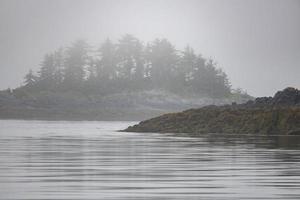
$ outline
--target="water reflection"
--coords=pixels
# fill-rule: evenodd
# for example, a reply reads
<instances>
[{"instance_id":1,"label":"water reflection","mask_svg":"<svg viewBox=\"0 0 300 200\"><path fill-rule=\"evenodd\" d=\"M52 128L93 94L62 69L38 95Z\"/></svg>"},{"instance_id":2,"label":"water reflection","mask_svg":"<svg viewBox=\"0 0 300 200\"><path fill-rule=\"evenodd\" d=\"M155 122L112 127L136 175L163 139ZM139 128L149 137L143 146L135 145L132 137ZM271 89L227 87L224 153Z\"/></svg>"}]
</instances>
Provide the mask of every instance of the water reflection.
<instances>
[{"instance_id":1,"label":"water reflection","mask_svg":"<svg viewBox=\"0 0 300 200\"><path fill-rule=\"evenodd\" d=\"M266 137L245 135L241 137L216 134L212 134L190 138L173 135L126 133L121 133L114 131L130 125L126 122L76 122L0 121L0 199L128 199L289 199L300 199L300 158L299 137L295 136L270 136Z\"/></svg>"}]
</instances>

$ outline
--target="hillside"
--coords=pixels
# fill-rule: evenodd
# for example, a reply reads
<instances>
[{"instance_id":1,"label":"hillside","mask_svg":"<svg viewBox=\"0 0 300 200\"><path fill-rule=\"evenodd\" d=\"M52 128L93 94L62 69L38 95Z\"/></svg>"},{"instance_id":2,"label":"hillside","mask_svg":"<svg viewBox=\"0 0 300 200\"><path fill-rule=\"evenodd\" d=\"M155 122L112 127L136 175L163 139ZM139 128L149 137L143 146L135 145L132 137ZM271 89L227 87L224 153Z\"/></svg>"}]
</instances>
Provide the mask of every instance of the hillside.
<instances>
[{"instance_id":1,"label":"hillside","mask_svg":"<svg viewBox=\"0 0 300 200\"><path fill-rule=\"evenodd\" d=\"M124 131L131 132L151 132L174 133L185 133L188 135L195 135L203 133L219 133L242 134L300 134L300 91L294 88L286 88L285 90L277 92L274 97L269 97L257 98L253 101L249 101L243 104L236 104L220 106L208 106L201 108L187 110L183 112L167 114L148 120L140 122L139 124L128 128Z\"/></svg>"}]
</instances>

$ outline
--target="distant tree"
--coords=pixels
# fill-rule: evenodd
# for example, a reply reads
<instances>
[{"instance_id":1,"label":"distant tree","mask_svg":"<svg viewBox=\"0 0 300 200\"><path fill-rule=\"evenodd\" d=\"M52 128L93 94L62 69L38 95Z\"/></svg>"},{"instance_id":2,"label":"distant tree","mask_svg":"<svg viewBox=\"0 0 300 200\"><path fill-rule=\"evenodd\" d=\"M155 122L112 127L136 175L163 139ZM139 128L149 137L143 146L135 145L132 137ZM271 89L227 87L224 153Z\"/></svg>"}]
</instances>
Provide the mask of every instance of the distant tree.
<instances>
[{"instance_id":1,"label":"distant tree","mask_svg":"<svg viewBox=\"0 0 300 200\"><path fill-rule=\"evenodd\" d=\"M97 62L95 58L91 57L89 57L87 62L88 68L87 67L88 76L88 80L91 81L95 81L97 78Z\"/></svg>"},{"instance_id":2,"label":"distant tree","mask_svg":"<svg viewBox=\"0 0 300 200\"><path fill-rule=\"evenodd\" d=\"M207 92L209 85L207 82L208 76L207 78L206 60L200 55L199 54L196 58L195 68L194 69L193 76L193 80L191 80L191 84L193 92L200 95L207 94Z\"/></svg>"},{"instance_id":3,"label":"distant tree","mask_svg":"<svg viewBox=\"0 0 300 200\"><path fill-rule=\"evenodd\" d=\"M65 67L64 72L64 77L65 75L64 81L68 86L81 84L85 77L85 69L87 62L88 50L88 44L83 40L76 40L66 51L65 64L64 62Z\"/></svg>"},{"instance_id":4,"label":"distant tree","mask_svg":"<svg viewBox=\"0 0 300 200\"><path fill-rule=\"evenodd\" d=\"M147 53L147 58L149 63L150 75L152 81L155 87L168 88L170 85L174 76L174 73L176 70L179 57L175 48L167 39L156 39L148 46Z\"/></svg>"},{"instance_id":5,"label":"distant tree","mask_svg":"<svg viewBox=\"0 0 300 200\"><path fill-rule=\"evenodd\" d=\"M185 82L190 82L194 77L194 71L196 67L197 69L197 58L196 54L195 54L193 49L189 46L187 46L183 52L183 54L180 63L180 70L182 71L182 75L184 78Z\"/></svg>"},{"instance_id":6,"label":"distant tree","mask_svg":"<svg viewBox=\"0 0 300 200\"><path fill-rule=\"evenodd\" d=\"M197 55L191 47L187 46L183 51L179 51L166 39L156 39L145 47L142 42L134 36L126 34L115 44L108 39L95 51L90 50L89 45L83 40L77 40L71 46L66 49L61 48L53 53L45 55L43 60L37 78L31 70L26 76L25 81L26 85L31 85L36 84L35 89L45 90L49 89L53 90L58 89L70 89L81 88L81 91L85 91L106 94L128 90L138 90L161 89L178 94L185 95L195 95L202 96L204 95L217 98L226 96L231 93L231 86L226 73L219 69L214 61L205 59L201 55Z\"/></svg>"},{"instance_id":7,"label":"distant tree","mask_svg":"<svg viewBox=\"0 0 300 200\"><path fill-rule=\"evenodd\" d=\"M182 56L181 56L176 69L176 75L172 82L173 82L172 86L174 87L175 91L183 91L187 93L191 92L191 88L190 88L193 82L194 78L195 69L197 68L197 57L194 51L191 47L187 46L182 53Z\"/></svg>"},{"instance_id":8,"label":"distant tree","mask_svg":"<svg viewBox=\"0 0 300 200\"><path fill-rule=\"evenodd\" d=\"M55 70L53 79L54 79L56 85L63 83L64 79L64 69L65 71L64 64L64 50L65 49L61 48L56 51L55 51L53 56L54 58L54 62Z\"/></svg>"},{"instance_id":9,"label":"distant tree","mask_svg":"<svg viewBox=\"0 0 300 200\"><path fill-rule=\"evenodd\" d=\"M24 80L25 78L24 84L25 82L25 86L33 86L37 81L37 75L36 77L31 69L30 69L28 73L25 75Z\"/></svg>"},{"instance_id":10,"label":"distant tree","mask_svg":"<svg viewBox=\"0 0 300 200\"><path fill-rule=\"evenodd\" d=\"M105 80L110 80L115 78L116 76L116 68L117 64L116 55L116 47L108 38L101 46L98 51L100 55L100 59L96 63L96 72L98 79Z\"/></svg>"},{"instance_id":11,"label":"distant tree","mask_svg":"<svg viewBox=\"0 0 300 200\"><path fill-rule=\"evenodd\" d=\"M54 52L55 53L47 54L45 55L43 60L41 64L40 65L41 67L38 73L38 78L41 88L46 89L52 89L56 86L62 83L64 79L64 64L63 49L61 48Z\"/></svg>"},{"instance_id":12,"label":"distant tree","mask_svg":"<svg viewBox=\"0 0 300 200\"><path fill-rule=\"evenodd\" d=\"M231 92L231 86L227 75L222 69L218 69L217 72L216 83L217 81L217 87L215 91L215 92L217 95L217 97L228 96Z\"/></svg>"},{"instance_id":13,"label":"distant tree","mask_svg":"<svg viewBox=\"0 0 300 200\"><path fill-rule=\"evenodd\" d=\"M50 84L54 79L55 70L54 55L52 54L46 54L44 57L44 59L41 64L41 67L39 73L39 80L45 82L43 83Z\"/></svg>"},{"instance_id":14,"label":"distant tree","mask_svg":"<svg viewBox=\"0 0 300 200\"><path fill-rule=\"evenodd\" d=\"M143 78L143 60L142 56L143 52L143 46L141 42L138 39L131 35L127 34L120 39L118 44L117 47L117 54L119 61L118 68L120 76L124 78L125 79L131 80L134 78Z\"/></svg>"},{"instance_id":15,"label":"distant tree","mask_svg":"<svg viewBox=\"0 0 300 200\"><path fill-rule=\"evenodd\" d=\"M205 92L210 95L208 96L216 97L220 97L224 96L229 93L230 93L230 86L228 81L227 76L222 70L216 68L216 65L213 60L212 61L211 59L207 61L206 66L206 75L204 80L206 85Z\"/></svg>"}]
</instances>

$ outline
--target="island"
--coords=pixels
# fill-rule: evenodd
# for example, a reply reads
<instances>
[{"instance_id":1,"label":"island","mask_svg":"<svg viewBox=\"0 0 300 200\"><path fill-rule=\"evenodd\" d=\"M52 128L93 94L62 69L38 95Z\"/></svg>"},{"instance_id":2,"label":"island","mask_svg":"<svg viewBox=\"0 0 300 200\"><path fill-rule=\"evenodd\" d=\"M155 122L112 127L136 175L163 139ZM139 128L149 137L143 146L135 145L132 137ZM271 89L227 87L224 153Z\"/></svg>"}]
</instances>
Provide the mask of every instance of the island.
<instances>
[{"instance_id":1,"label":"island","mask_svg":"<svg viewBox=\"0 0 300 200\"><path fill-rule=\"evenodd\" d=\"M290 87L278 92L272 97L260 97L242 104L233 103L230 105L214 106L216 105L207 106L196 109L190 109L182 112L166 114L147 120L143 121L136 125L129 127L122 131L129 132L148 132L171 133L182 133L186 135L197 135L205 133L251 134L263 134L286 135L300 135L300 90Z\"/></svg>"},{"instance_id":2,"label":"island","mask_svg":"<svg viewBox=\"0 0 300 200\"><path fill-rule=\"evenodd\" d=\"M104 120L139 121L172 112L178 112L188 109L212 104L217 105L222 105L234 102L245 102L253 98L240 88L232 88L226 73L212 59L208 59L197 53L189 46L184 49L178 49L166 39L158 39L145 43L132 35L126 34L117 41L107 39L100 45L90 45L84 40L78 40L69 45L48 53L42 58L39 66L34 66L35 70L31 70L25 75L23 84L19 87L0 91L0 119L52 120Z\"/></svg>"}]
</instances>

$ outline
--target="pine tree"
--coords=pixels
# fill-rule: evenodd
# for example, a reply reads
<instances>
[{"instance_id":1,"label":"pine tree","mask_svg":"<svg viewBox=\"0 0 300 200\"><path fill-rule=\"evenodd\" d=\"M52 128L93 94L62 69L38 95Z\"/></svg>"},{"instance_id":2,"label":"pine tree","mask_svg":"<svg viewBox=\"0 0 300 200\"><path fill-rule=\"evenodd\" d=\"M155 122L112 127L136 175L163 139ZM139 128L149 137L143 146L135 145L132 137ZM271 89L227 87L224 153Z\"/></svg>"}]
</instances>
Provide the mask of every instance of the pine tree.
<instances>
[{"instance_id":1,"label":"pine tree","mask_svg":"<svg viewBox=\"0 0 300 200\"><path fill-rule=\"evenodd\" d=\"M96 64L96 72L98 79L105 80L110 80L116 78L116 69L117 65L116 56L116 47L108 38L101 46L98 51L100 55L100 58Z\"/></svg>"},{"instance_id":2,"label":"pine tree","mask_svg":"<svg viewBox=\"0 0 300 200\"><path fill-rule=\"evenodd\" d=\"M118 69L119 71L120 76L128 80L138 79L143 77L143 65L144 67L142 55L143 53L143 46L141 42L138 39L131 35L127 34L120 39L118 44L117 53L119 61Z\"/></svg>"},{"instance_id":3,"label":"pine tree","mask_svg":"<svg viewBox=\"0 0 300 200\"><path fill-rule=\"evenodd\" d=\"M167 39L157 39L149 45L147 51L147 57L150 67L150 74L154 87L169 88L172 83L172 77L173 79L176 73L176 70L179 59L179 57L175 48Z\"/></svg>"},{"instance_id":4,"label":"pine tree","mask_svg":"<svg viewBox=\"0 0 300 200\"><path fill-rule=\"evenodd\" d=\"M54 79L55 70L54 55L52 54L46 54L43 61L42 60L41 67L39 73L39 77L41 82L42 81L47 84L51 84L51 83Z\"/></svg>"},{"instance_id":5,"label":"pine tree","mask_svg":"<svg viewBox=\"0 0 300 200\"><path fill-rule=\"evenodd\" d=\"M179 70L181 71L181 75L184 79L185 82L190 82L194 77L194 71L197 66L196 65L197 61L197 57L194 52L194 51L191 47L187 46L183 52L183 53L182 57L180 61L180 65Z\"/></svg>"},{"instance_id":6,"label":"pine tree","mask_svg":"<svg viewBox=\"0 0 300 200\"><path fill-rule=\"evenodd\" d=\"M87 56L88 52L87 50L88 46L86 42L83 40L78 40L73 43L71 47L68 48L66 52L65 65L64 73L65 77L64 81L67 85L72 86L77 85L82 83L85 77L85 69L87 62Z\"/></svg>"},{"instance_id":7,"label":"pine tree","mask_svg":"<svg viewBox=\"0 0 300 200\"><path fill-rule=\"evenodd\" d=\"M200 55L199 54L196 58L195 68L194 69L193 76L193 80L191 80L191 84L193 92L198 95L207 94L207 92L205 92L207 89L207 80L206 82L207 77L206 60Z\"/></svg>"},{"instance_id":8,"label":"pine tree","mask_svg":"<svg viewBox=\"0 0 300 200\"><path fill-rule=\"evenodd\" d=\"M217 97L223 97L231 93L231 87L226 74L221 69L217 68L214 61L205 59L200 55L196 55L193 49L188 46L182 51L178 51L167 39L157 39L150 43L145 47L142 42L133 36L127 34L120 39L116 45L108 39L107 39L96 52L90 51L87 43L83 40L76 40L70 47L65 50L61 48L53 53L45 55L37 78L31 70L25 77L25 84L30 86L37 84L39 90L74 89L78 87L90 92L99 92L105 94L127 90L138 90L161 89L178 94Z\"/></svg>"},{"instance_id":9,"label":"pine tree","mask_svg":"<svg viewBox=\"0 0 300 200\"><path fill-rule=\"evenodd\" d=\"M25 78L24 84L25 82L25 86L32 86L36 83L37 79L37 78L34 74L32 70L30 69L28 73L25 75L24 80Z\"/></svg>"},{"instance_id":10,"label":"pine tree","mask_svg":"<svg viewBox=\"0 0 300 200\"><path fill-rule=\"evenodd\" d=\"M64 50L65 49L61 48L54 52L54 63L55 69L54 76L53 78L56 85L63 83L64 79Z\"/></svg>"}]
</instances>

